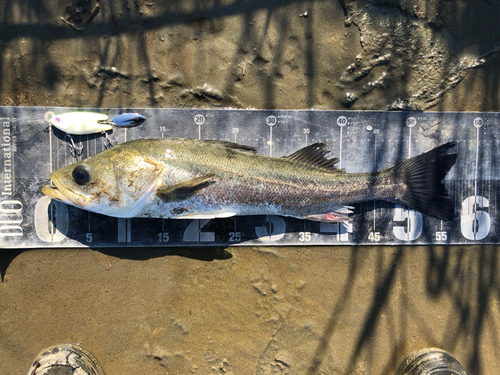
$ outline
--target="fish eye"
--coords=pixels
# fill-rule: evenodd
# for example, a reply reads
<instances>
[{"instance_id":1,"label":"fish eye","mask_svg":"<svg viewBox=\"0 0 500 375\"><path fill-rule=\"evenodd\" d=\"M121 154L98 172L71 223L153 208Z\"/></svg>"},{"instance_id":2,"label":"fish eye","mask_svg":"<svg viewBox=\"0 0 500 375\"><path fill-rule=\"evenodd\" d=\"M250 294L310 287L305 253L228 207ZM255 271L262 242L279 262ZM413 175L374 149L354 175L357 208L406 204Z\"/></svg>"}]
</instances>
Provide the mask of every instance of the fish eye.
<instances>
[{"instance_id":1,"label":"fish eye","mask_svg":"<svg viewBox=\"0 0 500 375\"><path fill-rule=\"evenodd\" d=\"M88 169L89 168L85 165L81 164L75 167L72 172L72 176L75 182L80 185L83 185L90 181L91 177L90 172Z\"/></svg>"}]
</instances>

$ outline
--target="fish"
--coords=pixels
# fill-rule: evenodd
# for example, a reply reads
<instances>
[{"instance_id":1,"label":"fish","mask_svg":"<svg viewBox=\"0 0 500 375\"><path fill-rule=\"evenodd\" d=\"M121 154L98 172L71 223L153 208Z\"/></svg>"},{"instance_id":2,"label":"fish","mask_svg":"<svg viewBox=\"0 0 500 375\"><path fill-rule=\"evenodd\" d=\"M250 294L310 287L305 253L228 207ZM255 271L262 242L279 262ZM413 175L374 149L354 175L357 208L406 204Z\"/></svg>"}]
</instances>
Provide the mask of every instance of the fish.
<instances>
[{"instance_id":1,"label":"fish","mask_svg":"<svg viewBox=\"0 0 500 375\"><path fill-rule=\"evenodd\" d=\"M348 173L335 167L339 158L327 158L326 143L316 142L282 158L258 155L255 148L226 141L212 140L204 141L180 138L138 139L120 144L82 161L61 168L51 173L50 178L53 184L43 186L42 192L53 199L96 213L119 218L209 219L231 217L237 215L277 215L324 222L338 222L349 221L355 203L379 200L400 204L435 218L448 221L454 218L454 206L442 181L456 162L457 153L449 153L456 143L450 142L377 172L363 173Z\"/></svg>"}]
</instances>

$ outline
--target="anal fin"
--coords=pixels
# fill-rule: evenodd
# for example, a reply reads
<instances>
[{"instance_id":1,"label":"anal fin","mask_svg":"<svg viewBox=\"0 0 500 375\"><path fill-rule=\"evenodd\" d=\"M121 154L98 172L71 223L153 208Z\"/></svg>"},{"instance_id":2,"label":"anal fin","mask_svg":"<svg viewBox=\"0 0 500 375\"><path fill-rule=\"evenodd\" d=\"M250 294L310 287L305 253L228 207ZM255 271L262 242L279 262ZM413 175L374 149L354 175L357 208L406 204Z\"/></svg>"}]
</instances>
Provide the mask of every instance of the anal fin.
<instances>
[{"instance_id":1,"label":"anal fin","mask_svg":"<svg viewBox=\"0 0 500 375\"><path fill-rule=\"evenodd\" d=\"M348 222L352 220L346 215L352 212L353 207L345 206L346 207L341 207L329 213L324 213L307 215L302 218L313 221L330 222Z\"/></svg>"},{"instance_id":2,"label":"anal fin","mask_svg":"<svg viewBox=\"0 0 500 375\"><path fill-rule=\"evenodd\" d=\"M157 190L156 195L161 199L166 202L176 202L188 199L196 195L200 194L202 190L206 188L216 181L213 181L214 173L209 173L202 176L189 180L183 182L172 186L165 186L161 187Z\"/></svg>"}]
</instances>

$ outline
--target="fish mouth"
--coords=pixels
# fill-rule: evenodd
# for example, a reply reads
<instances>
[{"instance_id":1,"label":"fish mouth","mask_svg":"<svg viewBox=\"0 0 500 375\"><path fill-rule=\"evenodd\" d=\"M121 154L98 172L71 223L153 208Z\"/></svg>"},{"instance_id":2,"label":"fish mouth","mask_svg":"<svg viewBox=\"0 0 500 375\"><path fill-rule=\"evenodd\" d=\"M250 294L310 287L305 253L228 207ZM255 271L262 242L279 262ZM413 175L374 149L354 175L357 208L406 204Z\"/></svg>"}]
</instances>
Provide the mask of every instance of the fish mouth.
<instances>
[{"instance_id":1,"label":"fish mouth","mask_svg":"<svg viewBox=\"0 0 500 375\"><path fill-rule=\"evenodd\" d=\"M75 202L66 197L63 193L57 186L51 185L46 185L42 187L42 193L43 193L51 198L55 199L61 202L71 205L79 207L83 207L83 204Z\"/></svg>"}]
</instances>

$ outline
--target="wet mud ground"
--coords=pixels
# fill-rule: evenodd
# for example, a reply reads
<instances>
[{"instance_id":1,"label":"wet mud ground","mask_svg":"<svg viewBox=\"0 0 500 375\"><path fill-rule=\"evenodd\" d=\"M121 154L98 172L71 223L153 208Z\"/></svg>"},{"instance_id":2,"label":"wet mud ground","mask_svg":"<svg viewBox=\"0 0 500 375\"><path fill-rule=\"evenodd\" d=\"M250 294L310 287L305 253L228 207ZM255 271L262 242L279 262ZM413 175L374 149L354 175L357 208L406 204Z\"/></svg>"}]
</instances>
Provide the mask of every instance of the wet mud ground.
<instances>
[{"instance_id":1,"label":"wet mud ground","mask_svg":"<svg viewBox=\"0 0 500 375\"><path fill-rule=\"evenodd\" d=\"M48 346L64 342L78 342L92 351L109 374L393 374L408 352L432 346L451 351L471 374L500 374L500 265L497 246L303 247L59 250L2 251L0 259L0 374L25 374L37 353ZM99 1L99 12L88 20L96 1L0 1L0 105L111 107L238 108L477 111L499 111L500 3L493 1L402 0L320 1Z\"/></svg>"}]
</instances>

